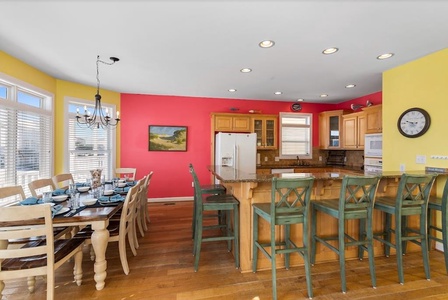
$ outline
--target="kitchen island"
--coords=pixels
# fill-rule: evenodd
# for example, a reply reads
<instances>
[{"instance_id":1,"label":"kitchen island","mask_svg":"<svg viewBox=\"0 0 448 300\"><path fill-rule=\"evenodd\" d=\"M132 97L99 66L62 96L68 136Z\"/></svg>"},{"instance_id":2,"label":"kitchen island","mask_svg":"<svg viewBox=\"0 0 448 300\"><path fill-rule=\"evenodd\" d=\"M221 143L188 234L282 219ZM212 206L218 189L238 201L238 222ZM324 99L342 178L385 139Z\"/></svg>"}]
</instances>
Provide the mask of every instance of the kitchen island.
<instances>
[{"instance_id":1,"label":"kitchen island","mask_svg":"<svg viewBox=\"0 0 448 300\"><path fill-rule=\"evenodd\" d=\"M240 202L240 262L241 272L252 272L252 203L269 203L271 195L271 182L273 177L280 177L295 178L313 176L315 180L311 199L315 201L338 198L343 177L347 175L377 175L381 177L377 196L396 196L398 184L402 172L384 172L380 174L370 174L359 171L336 169L332 172L319 172L301 173L261 174L245 173L231 167L223 166L209 166L210 172L227 188L227 192L234 195ZM337 235L337 219L318 213L318 235ZM334 252L318 243L316 253L316 262L332 260L337 260L338 256ZM374 232L379 232L383 229L384 217L380 212L374 211ZM269 240L269 223L260 221L259 228L260 239ZM258 270L271 269L270 261L260 253L258 260ZM301 225L296 225L291 227L291 236L301 245ZM347 224L347 232L352 235L357 236L358 230L358 221L353 221ZM357 258L357 247L351 247L346 250L346 258ZM304 264L302 258L298 255L291 255L291 266ZM383 245L375 240L375 256L383 255ZM408 251L421 250L416 245L408 245ZM283 259L277 258L277 267L284 267ZM425 171L405 172L411 174L424 174ZM282 232L278 229L275 236L281 237ZM418 219L409 221L411 225L418 222ZM435 194L436 188L431 190Z\"/></svg>"}]
</instances>

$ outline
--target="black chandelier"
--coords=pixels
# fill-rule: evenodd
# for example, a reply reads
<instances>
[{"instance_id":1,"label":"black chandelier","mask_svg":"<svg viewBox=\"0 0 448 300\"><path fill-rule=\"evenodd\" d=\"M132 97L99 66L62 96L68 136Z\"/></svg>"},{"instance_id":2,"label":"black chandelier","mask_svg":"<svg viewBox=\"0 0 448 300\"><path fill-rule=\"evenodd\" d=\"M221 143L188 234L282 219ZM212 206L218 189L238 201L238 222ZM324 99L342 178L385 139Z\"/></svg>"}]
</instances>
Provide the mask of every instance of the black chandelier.
<instances>
[{"instance_id":1,"label":"black chandelier","mask_svg":"<svg viewBox=\"0 0 448 300\"><path fill-rule=\"evenodd\" d=\"M82 115L79 114L79 109L77 109L77 113L76 117L78 125L84 125L89 128L108 128L106 127L114 128L117 126L120 120L119 116L119 112L117 111L115 120L109 116L109 113L107 107L104 112L101 105L101 96L99 92L100 87L99 70L99 62L108 65L112 65L120 59L114 57L110 57L111 62L101 61L98 54L96 62L96 66L97 74L96 72L97 86L97 92L95 96L95 107L92 115L85 105L84 108L84 114Z\"/></svg>"}]
</instances>

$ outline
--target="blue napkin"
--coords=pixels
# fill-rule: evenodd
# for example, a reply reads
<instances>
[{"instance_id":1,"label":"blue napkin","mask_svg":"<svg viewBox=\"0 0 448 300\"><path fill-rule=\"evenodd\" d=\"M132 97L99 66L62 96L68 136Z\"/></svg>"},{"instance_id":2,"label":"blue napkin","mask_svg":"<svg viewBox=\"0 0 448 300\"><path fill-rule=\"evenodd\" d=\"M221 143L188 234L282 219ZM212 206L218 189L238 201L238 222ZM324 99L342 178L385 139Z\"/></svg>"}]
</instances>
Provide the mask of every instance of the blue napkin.
<instances>
[{"instance_id":1,"label":"blue napkin","mask_svg":"<svg viewBox=\"0 0 448 300\"><path fill-rule=\"evenodd\" d=\"M130 189L130 187L118 187L113 190L117 193L128 192Z\"/></svg>"},{"instance_id":2,"label":"blue napkin","mask_svg":"<svg viewBox=\"0 0 448 300\"><path fill-rule=\"evenodd\" d=\"M82 187L87 186L87 183L75 183L76 187Z\"/></svg>"},{"instance_id":3,"label":"blue napkin","mask_svg":"<svg viewBox=\"0 0 448 300\"><path fill-rule=\"evenodd\" d=\"M52 193L53 196L57 196L66 194L70 193L68 191L68 188L67 190L65 189L60 188L55 190Z\"/></svg>"},{"instance_id":4,"label":"blue napkin","mask_svg":"<svg viewBox=\"0 0 448 300\"><path fill-rule=\"evenodd\" d=\"M55 205L51 207L52 215L53 219L54 217L63 207L62 205L61 205Z\"/></svg>"},{"instance_id":5,"label":"blue napkin","mask_svg":"<svg viewBox=\"0 0 448 300\"><path fill-rule=\"evenodd\" d=\"M99 201L106 202L114 202L123 201L126 199L120 195L115 195L113 196L101 196L99 199Z\"/></svg>"},{"instance_id":6,"label":"blue napkin","mask_svg":"<svg viewBox=\"0 0 448 300\"><path fill-rule=\"evenodd\" d=\"M126 182L127 186L131 187L135 185L137 182L135 181L129 181L131 182Z\"/></svg>"},{"instance_id":7,"label":"blue napkin","mask_svg":"<svg viewBox=\"0 0 448 300\"><path fill-rule=\"evenodd\" d=\"M29 197L19 203L22 205L32 205L39 204L43 203L42 199L39 199L35 197Z\"/></svg>"}]
</instances>

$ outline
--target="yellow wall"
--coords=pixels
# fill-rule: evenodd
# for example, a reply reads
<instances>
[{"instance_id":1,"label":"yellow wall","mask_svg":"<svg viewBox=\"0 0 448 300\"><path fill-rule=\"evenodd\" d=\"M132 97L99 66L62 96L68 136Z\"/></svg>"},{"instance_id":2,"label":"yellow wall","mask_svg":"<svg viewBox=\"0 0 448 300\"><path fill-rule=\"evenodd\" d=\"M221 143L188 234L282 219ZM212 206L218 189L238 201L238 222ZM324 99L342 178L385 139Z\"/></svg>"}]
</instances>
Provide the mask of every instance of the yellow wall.
<instances>
[{"instance_id":1,"label":"yellow wall","mask_svg":"<svg viewBox=\"0 0 448 300\"><path fill-rule=\"evenodd\" d=\"M446 138L448 126L448 48L437 52L387 71L383 73L383 167L384 171L399 170L401 164L405 164L405 171L416 170L424 170L425 166L443 167L448 169L448 160L431 159L431 155L443 155L448 156L448 139ZM430 128L423 136L416 138L407 138L401 135L397 128L397 121L402 112L413 107L419 107L424 109L430 114L431 120ZM416 155L426 155L426 164L416 164ZM438 191L442 189L442 184L437 184Z\"/></svg>"},{"instance_id":2,"label":"yellow wall","mask_svg":"<svg viewBox=\"0 0 448 300\"><path fill-rule=\"evenodd\" d=\"M55 136L54 143L54 175L68 170L63 170L64 150L64 128L65 124L64 119L65 114L64 109L64 97L71 97L81 99L94 101L94 96L96 93L96 87L92 87L56 79L1 51L0 52L0 72L4 73L10 76L30 84L53 94L55 98L55 104L54 108L55 112L54 131ZM108 91L101 89L102 101L106 103L114 104L120 111L120 93ZM120 147L116 146L117 152L116 165L120 166ZM120 145L120 127L117 127L116 145Z\"/></svg>"}]
</instances>

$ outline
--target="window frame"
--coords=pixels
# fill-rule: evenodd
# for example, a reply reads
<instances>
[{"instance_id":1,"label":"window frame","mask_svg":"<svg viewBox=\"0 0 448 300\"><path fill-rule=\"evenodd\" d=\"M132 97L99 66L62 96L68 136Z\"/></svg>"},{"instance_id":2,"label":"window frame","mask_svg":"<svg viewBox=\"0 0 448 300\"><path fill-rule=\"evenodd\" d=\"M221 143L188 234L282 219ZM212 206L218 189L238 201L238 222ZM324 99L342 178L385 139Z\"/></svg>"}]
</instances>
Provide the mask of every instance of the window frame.
<instances>
[{"instance_id":1,"label":"window frame","mask_svg":"<svg viewBox=\"0 0 448 300\"><path fill-rule=\"evenodd\" d=\"M279 115L279 155L280 159L297 159L298 157L301 159L312 159L313 131L313 113L296 113L280 112ZM309 128L309 144L308 148L309 152L308 154L300 154L288 155L284 154L282 149L283 145L283 127L292 127ZM283 118L300 118L306 117L309 121L309 125L305 125L285 126L283 123Z\"/></svg>"},{"instance_id":2,"label":"window frame","mask_svg":"<svg viewBox=\"0 0 448 300\"><path fill-rule=\"evenodd\" d=\"M27 198L32 194L29 192L28 183L31 181L40 178L53 176L54 168L54 125L55 121L54 114L54 94L41 88L35 86L29 83L11 76L4 73L0 72L0 84L6 87L6 98L0 98L0 105L15 112L15 123L13 126L15 132L11 134L16 137L18 133L17 120L18 112L23 112L27 116L35 115L39 117L39 122L48 121L48 126L44 132L41 132L41 137L47 137L48 139L42 140L39 150L39 168L37 172L37 177L27 176L23 183L19 180L17 170L17 165L10 170L8 174L15 177L13 180L5 182L3 186L21 185ZM19 91L40 98L40 107L29 105L19 101L18 97ZM10 205L16 203L19 199L11 199L9 198L4 201L0 200L0 206ZM16 152L18 149L18 144L14 144L11 149ZM17 164L17 152L13 161ZM48 150L48 157L43 153ZM44 164L45 168L41 168Z\"/></svg>"}]
</instances>

